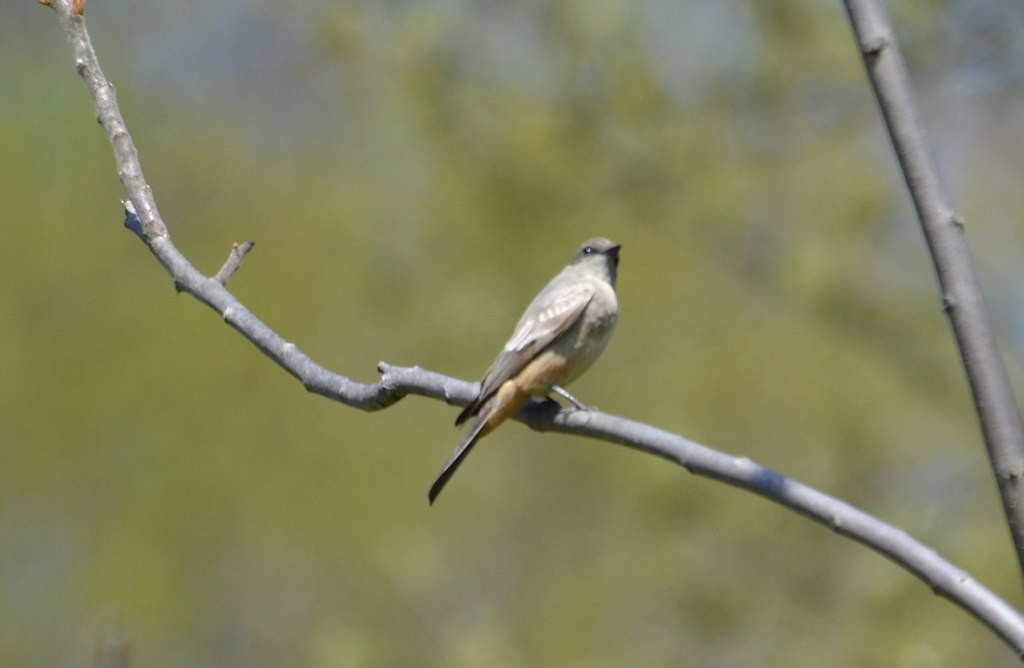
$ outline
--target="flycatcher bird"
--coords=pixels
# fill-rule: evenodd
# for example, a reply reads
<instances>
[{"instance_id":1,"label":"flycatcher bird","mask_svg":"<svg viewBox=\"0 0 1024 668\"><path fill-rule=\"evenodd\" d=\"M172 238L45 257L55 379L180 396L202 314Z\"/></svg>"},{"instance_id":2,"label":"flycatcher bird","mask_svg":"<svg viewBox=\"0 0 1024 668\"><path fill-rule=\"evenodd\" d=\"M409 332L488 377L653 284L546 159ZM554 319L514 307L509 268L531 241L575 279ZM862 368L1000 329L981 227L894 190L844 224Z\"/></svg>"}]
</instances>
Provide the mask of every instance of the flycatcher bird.
<instances>
[{"instance_id":1,"label":"flycatcher bird","mask_svg":"<svg viewBox=\"0 0 1024 668\"><path fill-rule=\"evenodd\" d=\"M607 345L618 317L618 305L615 289L620 246L604 238L596 237L584 242L573 259L532 301L520 319L511 338L481 381L478 395L457 417L455 424L460 425L471 417L477 418L429 490L428 497L431 505L476 442L520 410L533 397L543 398L555 391L582 410L586 408L563 388L588 369Z\"/></svg>"}]
</instances>

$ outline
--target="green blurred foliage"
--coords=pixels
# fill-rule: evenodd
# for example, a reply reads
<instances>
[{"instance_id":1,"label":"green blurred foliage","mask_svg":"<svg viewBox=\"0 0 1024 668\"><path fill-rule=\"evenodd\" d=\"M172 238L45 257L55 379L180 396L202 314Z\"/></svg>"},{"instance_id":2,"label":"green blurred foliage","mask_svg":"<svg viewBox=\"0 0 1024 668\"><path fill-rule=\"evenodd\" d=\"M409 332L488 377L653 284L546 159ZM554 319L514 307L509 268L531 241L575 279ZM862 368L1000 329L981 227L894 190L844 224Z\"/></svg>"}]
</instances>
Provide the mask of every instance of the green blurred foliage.
<instances>
[{"instance_id":1,"label":"green blurred foliage","mask_svg":"<svg viewBox=\"0 0 1024 668\"><path fill-rule=\"evenodd\" d=\"M477 379L527 302L587 235L602 234L624 243L619 333L600 363L573 388L588 403L755 459L900 525L1010 599L1018 600L1019 578L963 380L910 207L839 4L800 2L419 2L350 0L337 3L89 3L89 25L175 242L202 271L214 273L235 240L258 243L230 287L259 317L330 369L370 383L379 359ZM180 295L134 236L120 228L120 189L107 146L51 13L26 0L0 7L0 198L4 203L0 236L0 664L91 666L104 637L122 637L138 666L940 666L1016 664L1010 652L980 625L879 556L758 499L620 448L508 426L487 439L433 509L426 506L426 487L458 439L450 407L413 397L379 414L363 414L309 395L202 306ZM1022 106L1018 9L939 0L894 5L939 157L968 219L976 256L1018 385L1024 324L1020 314Z\"/></svg>"}]
</instances>

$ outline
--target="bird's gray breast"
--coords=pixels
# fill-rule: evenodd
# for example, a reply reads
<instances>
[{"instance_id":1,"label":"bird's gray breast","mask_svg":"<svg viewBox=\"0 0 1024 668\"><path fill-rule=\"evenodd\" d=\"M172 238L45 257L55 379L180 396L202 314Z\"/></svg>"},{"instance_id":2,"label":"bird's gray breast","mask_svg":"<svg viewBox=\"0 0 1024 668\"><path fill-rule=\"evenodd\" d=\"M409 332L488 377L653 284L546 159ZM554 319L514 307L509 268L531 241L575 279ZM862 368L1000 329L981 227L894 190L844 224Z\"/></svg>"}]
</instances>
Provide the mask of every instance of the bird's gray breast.
<instances>
[{"instance_id":1,"label":"bird's gray breast","mask_svg":"<svg viewBox=\"0 0 1024 668\"><path fill-rule=\"evenodd\" d=\"M553 346L570 361L571 370L567 382L577 377L589 368L608 344L618 319L618 305L614 289L604 281L594 281L594 292L589 304L570 331Z\"/></svg>"}]
</instances>

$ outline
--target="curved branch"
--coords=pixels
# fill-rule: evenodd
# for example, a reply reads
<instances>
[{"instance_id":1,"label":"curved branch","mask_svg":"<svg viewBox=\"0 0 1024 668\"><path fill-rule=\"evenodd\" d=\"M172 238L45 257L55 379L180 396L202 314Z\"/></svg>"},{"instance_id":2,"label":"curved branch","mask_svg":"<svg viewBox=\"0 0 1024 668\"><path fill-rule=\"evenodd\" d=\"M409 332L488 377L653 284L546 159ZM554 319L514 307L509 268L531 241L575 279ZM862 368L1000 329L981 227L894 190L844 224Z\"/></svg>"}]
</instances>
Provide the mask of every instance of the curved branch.
<instances>
[{"instance_id":1,"label":"curved branch","mask_svg":"<svg viewBox=\"0 0 1024 668\"><path fill-rule=\"evenodd\" d=\"M958 213L940 176L913 98L909 76L887 13L881 0L845 0L846 7L892 142L921 224L939 281L943 307L950 321L972 394L1020 566L1024 573L1024 431L1013 390L995 340L983 295L964 232L964 220Z\"/></svg>"},{"instance_id":2,"label":"curved branch","mask_svg":"<svg viewBox=\"0 0 1024 668\"><path fill-rule=\"evenodd\" d=\"M1024 656L1024 617L973 578L903 531L848 504L746 459L724 454L678 436L634 421L594 411L560 410L554 401L529 404L517 418L535 429L575 434L624 445L676 463L693 473L744 489L806 516L877 551L928 584L938 594L954 602L990 628L1021 656ZM217 311L226 322L305 386L307 390L364 410L377 410L391 405L410 393L464 406L473 398L477 385L416 367L408 368L380 364L381 381L367 386L322 368L296 347L271 330L228 292L222 281L201 275L173 245L143 175L136 151L119 112L112 86L104 78L88 39L83 18L71 11L71 0L51 0L51 4L61 18L73 50L77 68L94 99L98 117L110 139L128 197L126 225L138 235L174 279L176 287Z\"/></svg>"}]
</instances>

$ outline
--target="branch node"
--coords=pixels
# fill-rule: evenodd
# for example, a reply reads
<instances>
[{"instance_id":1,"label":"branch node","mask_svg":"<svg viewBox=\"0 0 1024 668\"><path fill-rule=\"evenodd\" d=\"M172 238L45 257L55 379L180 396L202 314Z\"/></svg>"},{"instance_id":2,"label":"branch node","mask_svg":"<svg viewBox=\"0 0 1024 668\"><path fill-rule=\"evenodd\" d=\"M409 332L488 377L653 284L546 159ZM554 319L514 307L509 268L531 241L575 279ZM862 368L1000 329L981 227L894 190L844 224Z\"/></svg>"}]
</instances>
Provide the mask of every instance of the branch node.
<instances>
[{"instance_id":1,"label":"branch node","mask_svg":"<svg viewBox=\"0 0 1024 668\"><path fill-rule=\"evenodd\" d=\"M223 286L226 286L228 281L239 268L244 257L251 251L255 244L253 241L246 241L241 244L235 243L225 263L219 271L213 278Z\"/></svg>"},{"instance_id":2,"label":"branch node","mask_svg":"<svg viewBox=\"0 0 1024 668\"><path fill-rule=\"evenodd\" d=\"M872 58L877 58L884 49L889 45L890 41L887 36L883 34L879 34L865 39L862 48L864 54Z\"/></svg>"},{"instance_id":3,"label":"branch node","mask_svg":"<svg viewBox=\"0 0 1024 668\"><path fill-rule=\"evenodd\" d=\"M1019 469L1011 469L1000 471L999 475L1002 480L1013 485L1019 483L1024 476L1024 472Z\"/></svg>"},{"instance_id":4,"label":"branch node","mask_svg":"<svg viewBox=\"0 0 1024 668\"><path fill-rule=\"evenodd\" d=\"M395 385L394 375L392 371L393 367L383 361L378 363L377 368L381 374L381 378L379 384L382 387L388 392L392 392Z\"/></svg>"},{"instance_id":5,"label":"branch node","mask_svg":"<svg viewBox=\"0 0 1024 668\"><path fill-rule=\"evenodd\" d=\"M958 214L953 214L951 218L951 222L956 226L962 229L966 227L966 220L962 215Z\"/></svg>"},{"instance_id":6,"label":"branch node","mask_svg":"<svg viewBox=\"0 0 1024 668\"><path fill-rule=\"evenodd\" d=\"M138 236L144 238L144 233L141 221L137 214L133 203L129 200L123 200L121 202L125 212L124 226L133 232Z\"/></svg>"}]
</instances>

